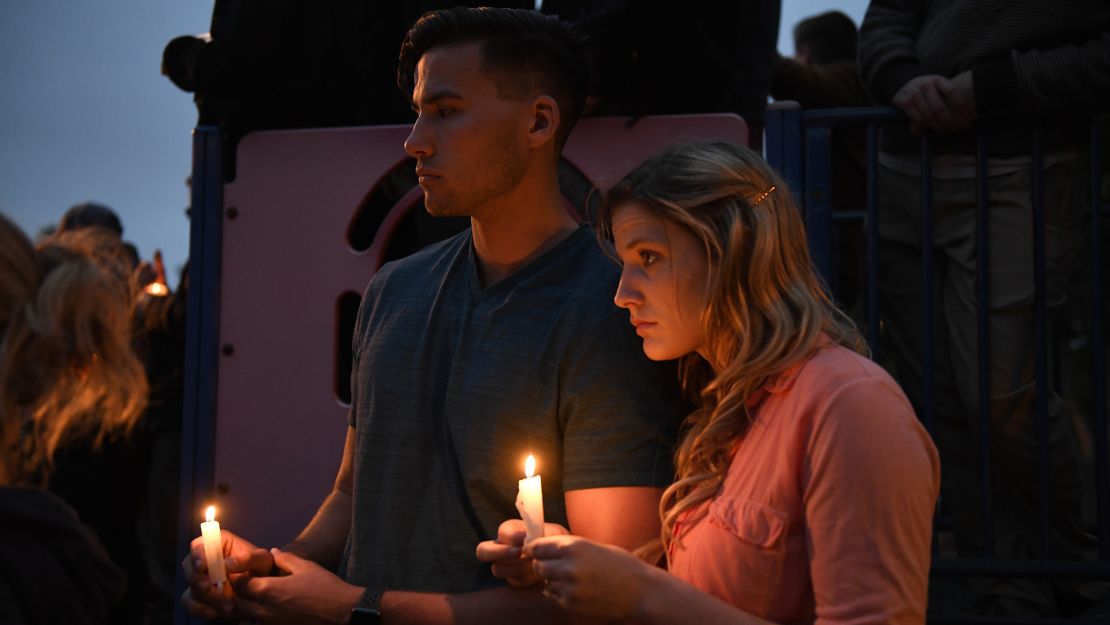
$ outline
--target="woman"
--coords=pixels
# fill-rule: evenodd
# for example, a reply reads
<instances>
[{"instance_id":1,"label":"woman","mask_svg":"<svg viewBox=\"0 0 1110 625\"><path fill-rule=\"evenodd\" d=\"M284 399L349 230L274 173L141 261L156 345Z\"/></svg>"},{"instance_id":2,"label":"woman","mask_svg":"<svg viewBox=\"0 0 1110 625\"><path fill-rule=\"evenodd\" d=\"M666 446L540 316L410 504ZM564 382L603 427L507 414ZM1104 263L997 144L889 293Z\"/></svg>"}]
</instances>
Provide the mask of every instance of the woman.
<instances>
[{"instance_id":1,"label":"woman","mask_svg":"<svg viewBox=\"0 0 1110 625\"><path fill-rule=\"evenodd\" d=\"M698 407L687 417L676 457L677 481L662 494L662 540L643 549L640 560L626 552L566 534L539 538L524 548L532 569L523 573L519 562L498 561L493 570L518 587L543 579L546 593L571 611L648 623L924 623L933 511L939 484L937 452L894 380L863 355L864 345L852 322L831 303L809 259L802 221L786 187L759 156L745 148L721 142L682 144L648 160L610 191L597 223L602 237L612 239L623 268L615 303L628 310L649 359L680 359L683 385ZM504 545L488 542L478 546L480 559L505 559ZM644 562L665 562L667 571Z\"/></svg>"},{"instance_id":2,"label":"woman","mask_svg":"<svg viewBox=\"0 0 1110 625\"><path fill-rule=\"evenodd\" d=\"M70 507L43 489L56 451L67 440L80 436L99 443L111 434L132 428L144 407L147 388L145 375L130 346L130 292L126 281L106 268L104 240L94 232L67 235L65 244L49 244L37 252L23 233L9 220L0 214L0 623L104 623L112 603L120 598L126 581Z\"/></svg>"}]
</instances>

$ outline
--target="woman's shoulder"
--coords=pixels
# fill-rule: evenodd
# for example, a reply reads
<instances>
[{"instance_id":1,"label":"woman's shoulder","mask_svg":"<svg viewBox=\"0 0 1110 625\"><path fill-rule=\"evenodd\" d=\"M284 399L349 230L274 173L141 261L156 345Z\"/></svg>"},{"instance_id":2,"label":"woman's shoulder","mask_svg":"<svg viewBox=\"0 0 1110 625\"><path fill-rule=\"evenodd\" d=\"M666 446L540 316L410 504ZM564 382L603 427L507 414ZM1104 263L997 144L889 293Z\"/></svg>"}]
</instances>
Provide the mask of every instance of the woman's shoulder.
<instances>
[{"instance_id":1,"label":"woman's shoulder","mask_svg":"<svg viewBox=\"0 0 1110 625\"><path fill-rule=\"evenodd\" d=\"M904 397L899 386L883 368L866 357L840 345L827 344L791 367L768 385L767 390L773 393L782 393L788 391L805 399L821 400L850 389L857 392L873 389L878 391L891 392Z\"/></svg>"},{"instance_id":2,"label":"woman's shoulder","mask_svg":"<svg viewBox=\"0 0 1110 625\"><path fill-rule=\"evenodd\" d=\"M817 427L826 421L833 421L836 427L882 427L886 425L921 427L911 404L902 389L889 373L879 365L866 357L842 346L832 345L818 350L798 370L790 388L797 400L802 411L808 413Z\"/></svg>"},{"instance_id":3,"label":"woman's shoulder","mask_svg":"<svg viewBox=\"0 0 1110 625\"><path fill-rule=\"evenodd\" d=\"M834 344L829 344L816 351L805 363L800 374L806 377L808 382L840 385L849 382L863 382L894 383L893 378L879 365L865 356L843 346Z\"/></svg>"},{"instance_id":4,"label":"woman's shoulder","mask_svg":"<svg viewBox=\"0 0 1110 625\"><path fill-rule=\"evenodd\" d=\"M883 454L920 450L926 452L921 458L928 464L936 465L935 447L905 394L895 380L880 365L846 348L837 346L822 349L812 357L801 370L793 390L799 394L800 409L806 416L809 447L811 451L822 448L832 449L846 446L860 453L867 447Z\"/></svg>"}]
</instances>

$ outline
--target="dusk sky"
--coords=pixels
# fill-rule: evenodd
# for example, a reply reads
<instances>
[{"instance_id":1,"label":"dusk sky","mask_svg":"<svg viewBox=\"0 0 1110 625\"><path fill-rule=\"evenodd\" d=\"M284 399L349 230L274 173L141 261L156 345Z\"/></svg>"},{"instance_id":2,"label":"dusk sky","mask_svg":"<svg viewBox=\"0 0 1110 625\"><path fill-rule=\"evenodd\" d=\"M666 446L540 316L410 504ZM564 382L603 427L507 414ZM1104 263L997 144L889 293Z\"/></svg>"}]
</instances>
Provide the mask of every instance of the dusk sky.
<instances>
[{"instance_id":1,"label":"dusk sky","mask_svg":"<svg viewBox=\"0 0 1110 625\"><path fill-rule=\"evenodd\" d=\"M190 201L186 184L191 162L191 131L197 116L190 95L180 91L158 72L165 42L178 35L208 31L212 4L201 1L133 0L65 1L58 0L14 1L0 3L0 72L6 93L0 100L0 211L11 217L32 237L44 226L54 223L69 206L89 199L112 207L123 218L125 238L134 242L145 259L158 247L164 252L172 285L188 251L188 222L184 211ZM798 19L837 7L859 23L867 6L864 0L784 0L778 48L785 54L792 54L791 28Z\"/></svg>"}]
</instances>

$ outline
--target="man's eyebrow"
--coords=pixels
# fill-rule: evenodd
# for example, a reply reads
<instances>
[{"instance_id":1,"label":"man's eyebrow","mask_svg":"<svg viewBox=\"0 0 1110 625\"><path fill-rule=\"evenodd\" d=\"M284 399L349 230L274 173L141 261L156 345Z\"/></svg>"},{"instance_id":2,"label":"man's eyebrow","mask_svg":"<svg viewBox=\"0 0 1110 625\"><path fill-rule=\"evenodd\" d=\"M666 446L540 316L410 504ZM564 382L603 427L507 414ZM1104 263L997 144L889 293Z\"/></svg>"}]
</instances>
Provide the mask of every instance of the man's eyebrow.
<instances>
[{"instance_id":1,"label":"man's eyebrow","mask_svg":"<svg viewBox=\"0 0 1110 625\"><path fill-rule=\"evenodd\" d=\"M435 104L444 100L462 100L463 96L457 92L449 89L443 89L432 93L423 95L419 101L412 101L412 107L417 110L422 105L428 105Z\"/></svg>"}]
</instances>

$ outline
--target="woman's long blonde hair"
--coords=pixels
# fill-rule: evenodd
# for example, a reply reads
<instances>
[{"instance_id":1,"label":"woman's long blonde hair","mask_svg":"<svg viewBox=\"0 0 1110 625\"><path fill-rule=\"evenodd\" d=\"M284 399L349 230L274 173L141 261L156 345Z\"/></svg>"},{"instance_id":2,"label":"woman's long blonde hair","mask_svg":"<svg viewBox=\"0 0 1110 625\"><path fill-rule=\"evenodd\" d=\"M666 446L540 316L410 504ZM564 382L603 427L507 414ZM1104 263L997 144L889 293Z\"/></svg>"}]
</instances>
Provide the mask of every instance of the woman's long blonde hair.
<instances>
[{"instance_id":1,"label":"woman's long blonde hair","mask_svg":"<svg viewBox=\"0 0 1110 625\"><path fill-rule=\"evenodd\" d=\"M147 400L147 383L143 369L131 346L130 325L131 295L128 282L110 267L112 237L93 231L76 232L46 243L37 253L19 227L0 214L0 485L41 480L58 445L69 437L84 436L98 445L106 436L133 428Z\"/></svg>"},{"instance_id":2,"label":"woman's long blonde hair","mask_svg":"<svg viewBox=\"0 0 1110 625\"><path fill-rule=\"evenodd\" d=\"M692 352L679 361L683 388L696 407L683 423L683 434L676 453L676 481L664 492L660 506L662 539L640 551L643 557L656 561L682 539L675 523L686 514L681 527L688 528L706 515L705 503L718 493L737 442L746 434L751 422L749 403L777 376L818 349L824 337L864 354L867 348L853 322L833 304L809 257L803 221L787 187L758 154L744 147L723 141L682 143L648 159L613 188L599 211L597 225L601 238L611 239L612 211L632 201L687 230L702 243L709 265L707 306L701 317L705 339L704 356Z\"/></svg>"}]
</instances>

